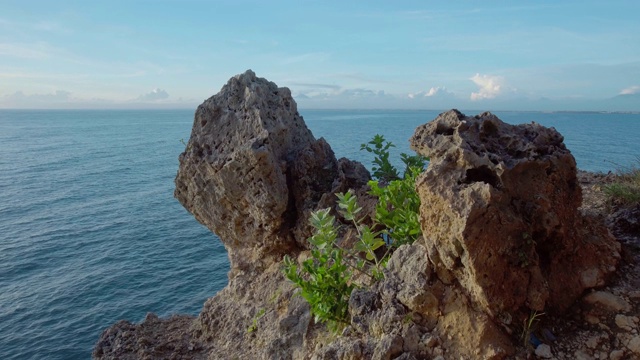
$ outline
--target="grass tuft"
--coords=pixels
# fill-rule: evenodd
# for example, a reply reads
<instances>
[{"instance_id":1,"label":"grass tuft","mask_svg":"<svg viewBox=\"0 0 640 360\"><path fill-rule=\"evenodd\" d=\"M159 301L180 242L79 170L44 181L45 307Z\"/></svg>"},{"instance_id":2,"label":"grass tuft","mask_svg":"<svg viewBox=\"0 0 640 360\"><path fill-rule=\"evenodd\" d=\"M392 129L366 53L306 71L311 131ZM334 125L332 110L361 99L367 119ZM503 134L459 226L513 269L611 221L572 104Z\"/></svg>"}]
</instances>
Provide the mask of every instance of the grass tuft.
<instances>
[{"instance_id":1,"label":"grass tuft","mask_svg":"<svg viewBox=\"0 0 640 360\"><path fill-rule=\"evenodd\" d=\"M615 182L604 187L604 191L611 201L625 205L634 205L640 203L640 158L638 158L635 165L625 169L618 171Z\"/></svg>"}]
</instances>

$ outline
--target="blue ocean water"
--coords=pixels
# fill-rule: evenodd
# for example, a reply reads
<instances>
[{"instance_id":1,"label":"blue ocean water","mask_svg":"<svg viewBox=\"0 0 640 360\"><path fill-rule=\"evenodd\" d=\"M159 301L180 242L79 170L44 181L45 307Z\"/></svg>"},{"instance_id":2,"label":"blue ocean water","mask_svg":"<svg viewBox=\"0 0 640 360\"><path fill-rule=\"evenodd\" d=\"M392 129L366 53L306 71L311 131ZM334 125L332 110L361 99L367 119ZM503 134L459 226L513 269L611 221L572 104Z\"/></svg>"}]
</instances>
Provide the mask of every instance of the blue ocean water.
<instances>
[{"instance_id":1,"label":"blue ocean water","mask_svg":"<svg viewBox=\"0 0 640 360\"><path fill-rule=\"evenodd\" d=\"M1 110L0 115L0 359L87 359L102 330L120 319L140 322L149 310L164 316L176 313L197 314L205 300L226 284L227 261L224 249L216 237L194 220L173 197L173 182L178 166L177 158L190 134L193 117L191 110L133 111L31 111ZM582 169L603 172L630 165L640 156L640 114L544 113L496 112L498 116L510 123L535 121L560 130ZM382 133L397 145L396 162L400 151L408 152L408 140L417 126L436 117L437 111L300 110L315 137L325 137L339 157L345 156L368 164L372 158L358 147L377 133Z\"/></svg>"}]
</instances>

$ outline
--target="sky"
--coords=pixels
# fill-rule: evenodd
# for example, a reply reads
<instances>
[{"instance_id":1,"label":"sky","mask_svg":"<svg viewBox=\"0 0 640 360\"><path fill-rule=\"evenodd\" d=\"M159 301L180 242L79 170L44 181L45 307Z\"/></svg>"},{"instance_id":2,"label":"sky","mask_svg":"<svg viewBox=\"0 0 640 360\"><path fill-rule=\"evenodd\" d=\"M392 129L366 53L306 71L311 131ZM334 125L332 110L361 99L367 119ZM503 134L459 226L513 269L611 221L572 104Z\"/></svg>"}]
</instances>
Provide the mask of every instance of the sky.
<instances>
[{"instance_id":1,"label":"sky","mask_svg":"<svg viewBox=\"0 0 640 360\"><path fill-rule=\"evenodd\" d=\"M557 1L330 1L109 0L76 1L62 0L0 0L0 108L193 108L217 92L233 76L251 69L259 76L291 89L299 108L342 108L523 110L640 111L640 1Z\"/></svg>"}]
</instances>

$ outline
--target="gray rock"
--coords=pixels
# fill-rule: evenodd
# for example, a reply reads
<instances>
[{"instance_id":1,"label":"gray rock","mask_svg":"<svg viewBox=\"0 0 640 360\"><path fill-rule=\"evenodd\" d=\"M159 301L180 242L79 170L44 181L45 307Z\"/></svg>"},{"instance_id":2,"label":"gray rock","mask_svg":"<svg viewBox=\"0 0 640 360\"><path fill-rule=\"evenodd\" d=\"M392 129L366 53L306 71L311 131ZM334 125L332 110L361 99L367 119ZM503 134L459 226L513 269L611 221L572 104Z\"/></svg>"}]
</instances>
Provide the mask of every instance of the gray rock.
<instances>
[{"instance_id":1,"label":"gray rock","mask_svg":"<svg viewBox=\"0 0 640 360\"><path fill-rule=\"evenodd\" d=\"M633 336L627 345L627 348L636 356L640 357L640 336Z\"/></svg>"},{"instance_id":2,"label":"gray rock","mask_svg":"<svg viewBox=\"0 0 640 360\"><path fill-rule=\"evenodd\" d=\"M587 304L597 306L608 312L612 313L619 312L627 312L631 310L631 305L627 301L620 297L609 292L605 291L594 291L583 298L583 302Z\"/></svg>"},{"instance_id":3,"label":"gray rock","mask_svg":"<svg viewBox=\"0 0 640 360\"><path fill-rule=\"evenodd\" d=\"M403 352L403 340L400 336L396 335L384 335L375 348L372 360L389 360L394 358Z\"/></svg>"},{"instance_id":4,"label":"gray rock","mask_svg":"<svg viewBox=\"0 0 640 360\"><path fill-rule=\"evenodd\" d=\"M191 136L184 153L180 155L180 166L175 181L176 185L175 196L186 209L220 238L229 253L232 270L262 268L294 249L307 246L306 239L311 233L307 218L326 194L333 194L334 187L344 187L340 182L348 182L356 188L367 182L363 177L368 175L361 165L353 162L339 165L329 145L322 139L316 140L297 111L296 104L288 88L279 88L273 83L258 77L251 70L232 78L218 93L201 104L196 111Z\"/></svg>"},{"instance_id":5,"label":"gray rock","mask_svg":"<svg viewBox=\"0 0 640 360\"><path fill-rule=\"evenodd\" d=\"M535 350L535 354L538 358L549 359L553 357L550 346L546 344L540 344Z\"/></svg>"}]
</instances>

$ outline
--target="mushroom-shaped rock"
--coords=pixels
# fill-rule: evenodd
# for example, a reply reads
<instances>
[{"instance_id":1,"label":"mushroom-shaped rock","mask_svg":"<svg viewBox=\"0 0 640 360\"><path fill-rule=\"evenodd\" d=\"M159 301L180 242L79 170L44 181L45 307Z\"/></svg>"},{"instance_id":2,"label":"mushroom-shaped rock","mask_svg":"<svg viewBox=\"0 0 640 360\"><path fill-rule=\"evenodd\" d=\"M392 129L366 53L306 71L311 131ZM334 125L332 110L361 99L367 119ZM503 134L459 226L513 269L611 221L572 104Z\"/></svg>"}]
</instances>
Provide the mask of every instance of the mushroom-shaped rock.
<instances>
[{"instance_id":1,"label":"mushroom-shaped rock","mask_svg":"<svg viewBox=\"0 0 640 360\"><path fill-rule=\"evenodd\" d=\"M276 260L278 256L304 246L309 235L308 216L340 181L351 181L360 185L365 184L367 179L347 179L343 168L324 139L316 140L297 111L297 106L288 88L279 88L272 82L258 77L249 70L230 79L220 92L207 100L197 108L190 138L185 151L179 157L180 165L176 180L175 198L203 224L220 237L229 253L232 269L261 268ZM356 174L369 174L359 163L351 163L350 167L363 168Z\"/></svg>"}]
</instances>

